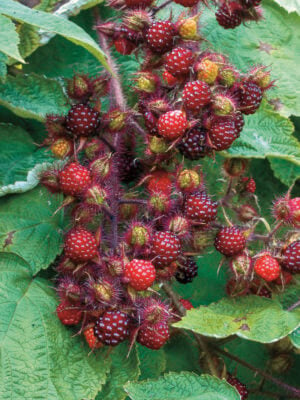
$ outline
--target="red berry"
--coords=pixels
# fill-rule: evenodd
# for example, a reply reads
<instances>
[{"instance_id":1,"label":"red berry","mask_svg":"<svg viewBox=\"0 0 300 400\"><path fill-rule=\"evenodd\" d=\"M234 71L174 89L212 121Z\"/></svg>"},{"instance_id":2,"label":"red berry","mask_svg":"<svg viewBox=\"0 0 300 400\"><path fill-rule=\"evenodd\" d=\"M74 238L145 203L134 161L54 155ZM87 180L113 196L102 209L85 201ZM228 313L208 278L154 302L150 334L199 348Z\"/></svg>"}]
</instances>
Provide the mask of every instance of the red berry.
<instances>
[{"instance_id":1,"label":"red berry","mask_svg":"<svg viewBox=\"0 0 300 400\"><path fill-rule=\"evenodd\" d=\"M66 300L65 300L58 305L56 309L57 315L61 322L65 325L75 325L79 323L81 319L82 315L82 311L75 306L71 303Z\"/></svg>"},{"instance_id":2,"label":"red berry","mask_svg":"<svg viewBox=\"0 0 300 400\"><path fill-rule=\"evenodd\" d=\"M257 275L264 279L265 281L270 282L277 279L280 275L281 270L278 261L270 255L268 254L264 254L266 255L263 255L257 259L254 265L254 269Z\"/></svg>"},{"instance_id":3,"label":"red berry","mask_svg":"<svg viewBox=\"0 0 300 400\"><path fill-rule=\"evenodd\" d=\"M83 104L75 104L70 110L66 118L67 129L77 136L87 136L95 131L98 126L99 122L99 113L91 108L87 105Z\"/></svg>"},{"instance_id":4,"label":"red berry","mask_svg":"<svg viewBox=\"0 0 300 400\"><path fill-rule=\"evenodd\" d=\"M231 385L236 388L236 389L239 393L241 398L241 400L246 400L248 397L248 391L245 385L239 381L236 377L234 377L230 374L228 374L227 378L227 382Z\"/></svg>"},{"instance_id":5,"label":"red berry","mask_svg":"<svg viewBox=\"0 0 300 400\"><path fill-rule=\"evenodd\" d=\"M284 286L288 285L292 281L293 277L291 273L287 271L283 270L279 278L276 279L275 282L277 285Z\"/></svg>"},{"instance_id":6,"label":"red berry","mask_svg":"<svg viewBox=\"0 0 300 400\"><path fill-rule=\"evenodd\" d=\"M238 254L245 248L246 244L246 240L243 234L238 228L234 227L224 227L217 233L214 244L217 251L224 255L229 257Z\"/></svg>"},{"instance_id":7,"label":"red berry","mask_svg":"<svg viewBox=\"0 0 300 400\"><path fill-rule=\"evenodd\" d=\"M153 239L152 244L152 253L154 257L152 261L154 265L158 267L162 267L167 266L173 262L176 261L181 251L181 246L180 241L176 235L168 231L161 232L156 232Z\"/></svg>"},{"instance_id":8,"label":"red berry","mask_svg":"<svg viewBox=\"0 0 300 400\"><path fill-rule=\"evenodd\" d=\"M128 281L129 285L136 290L139 291L145 290L150 287L153 283L155 279L156 275L155 268L150 261L134 259L125 266L124 276Z\"/></svg>"},{"instance_id":9,"label":"red berry","mask_svg":"<svg viewBox=\"0 0 300 400\"><path fill-rule=\"evenodd\" d=\"M163 78L165 82L168 86L173 86L179 83L180 83L180 81L177 77L173 76L170 72L166 71L164 71L163 74Z\"/></svg>"},{"instance_id":10,"label":"red berry","mask_svg":"<svg viewBox=\"0 0 300 400\"><path fill-rule=\"evenodd\" d=\"M246 182L245 189L248 193L255 193L256 189L256 184L254 179L252 178L245 177L241 179L243 180L242 181Z\"/></svg>"},{"instance_id":11,"label":"red berry","mask_svg":"<svg viewBox=\"0 0 300 400\"><path fill-rule=\"evenodd\" d=\"M145 8L149 6L153 3L153 0L125 0L125 3L128 8Z\"/></svg>"},{"instance_id":12,"label":"red berry","mask_svg":"<svg viewBox=\"0 0 300 400\"><path fill-rule=\"evenodd\" d=\"M198 4L199 0L174 0L174 2L181 5L185 7L192 7Z\"/></svg>"},{"instance_id":13,"label":"red berry","mask_svg":"<svg viewBox=\"0 0 300 400\"><path fill-rule=\"evenodd\" d=\"M89 186L91 183L91 178L89 170L83 166L75 162L68 164L59 174L60 187L62 191L65 195L69 195L74 196L82 194Z\"/></svg>"},{"instance_id":14,"label":"red berry","mask_svg":"<svg viewBox=\"0 0 300 400\"><path fill-rule=\"evenodd\" d=\"M240 25L242 22L242 16L240 10L241 6L237 7L237 3L233 2L235 3L228 4L226 3L221 6L217 11L215 15L216 15L217 22L224 28L227 29L233 29Z\"/></svg>"},{"instance_id":15,"label":"red berry","mask_svg":"<svg viewBox=\"0 0 300 400\"><path fill-rule=\"evenodd\" d=\"M197 126L192 129L186 134L184 136L178 146L180 153L190 160L198 160L206 155L209 151L208 147L206 144L206 134L205 130Z\"/></svg>"},{"instance_id":16,"label":"red berry","mask_svg":"<svg viewBox=\"0 0 300 400\"><path fill-rule=\"evenodd\" d=\"M184 207L184 215L189 219L195 220L199 222L208 223L212 221L216 218L217 214L217 210L218 204L209 197L205 191L200 193L196 193L189 195L186 199Z\"/></svg>"},{"instance_id":17,"label":"red berry","mask_svg":"<svg viewBox=\"0 0 300 400\"><path fill-rule=\"evenodd\" d=\"M239 136L243 129L245 123L243 115L241 112L236 112L233 116L232 120L234 123L236 131L237 136Z\"/></svg>"},{"instance_id":18,"label":"red berry","mask_svg":"<svg viewBox=\"0 0 300 400\"><path fill-rule=\"evenodd\" d=\"M110 346L115 346L127 339L129 335L129 320L128 315L123 312L119 311L107 311L97 320L95 325L94 332L96 337L103 343Z\"/></svg>"},{"instance_id":19,"label":"red berry","mask_svg":"<svg viewBox=\"0 0 300 400\"><path fill-rule=\"evenodd\" d=\"M182 97L184 105L188 110L197 111L201 109L211 101L211 91L209 85L203 81L197 80L198 81L189 82L185 85L183 90Z\"/></svg>"},{"instance_id":20,"label":"red berry","mask_svg":"<svg viewBox=\"0 0 300 400\"><path fill-rule=\"evenodd\" d=\"M186 310L192 310L190 309L194 308L190 301L186 299L180 299L180 302Z\"/></svg>"},{"instance_id":21,"label":"red berry","mask_svg":"<svg viewBox=\"0 0 300 400\"><path fill-rule=\"evenodd\" d=\"M289 244L285 250L284 249L282 264L289 272L294 273L300 273L300 241L296 241Z\"/></svg>"},{"instance_id":22,"label":"red berry","mask_svg":"<svg viewBox=\"0 0 300 400\"><path fill-rule=\"evenodd\" d=\"M300 228L300 197L296 197L298 198L290 199L288 202L289 214L288 219L289 217L290 222L294 227L299 228Z\"/></svg>"},{"instance_id":23,"label":"red berry","mask_svg":"<svg viewBox=\"0 0 300 400\"><path fill-rule=\"evenodd\" d=\"M188 73L192 65L194 60L194 56L192 51L184 48L178 47L177 47L167 54L165 64L165 69L173 75L176 76Z\"/></svg>"},{"instance_id":24,"label":"red berry","mask_svg":"<svg viewBox=\"0 0 300 400\"><path fill-rule=\"evenodd\" d=\"M158 119L156 117L152 112L148 111L147 111L143 114L145 125L150 135L157 135L158 131L157 130L157 123Z\"/></svg>"},{"instance_id":25,"label":"red berry","mask_svg":"<svg viewBox=\"0 0 300 400\"><path fill-rule=\"evenodd\" d=\"M261 88L256 84L252 82L249 81L242 84L240 90L240 109L242 113L247 115L255 113L259 107L261 103L263 95L263 92Z\"/></svg>"},{"instance_id":26,"label":"red berry","mask_svg":"<svg viewBox=\"0 0 300 400\"><path fill-rule=\"evenodd\" d=\"M172 181L171 181L169 173L163 170L157 170L152 173L151 176L147 182L147 188L149 192L162 193L169 195L170 195L172 188Z\"/></svg>"},{"instance_id":27,"label":"red berry","mask_svg":"<svg viewBox=\"0 0 300 400\"><path fill-rule=\"evenodd\" d=\"M225 150L229 148L237 137L237 133L234 122L226 120L224 121L221 120L214 123L209 131L209 136L211 143L217 151Z\"/></svg>"},{"instance_id":28,"label":"red berry","mask_svg":"<svg viewBox=\"0 0 300 400\"><path fill-rule=\"evenodd\" d=\"M103 347L103 343L100 342L95 335L93 326L91 326L84 330L84 334L86 341L91 349L95 349Z\"/></svg>"},{"instance_id":29,"label":"red berry","mask_svg":"<svg viewBox=\"0 0 300 400\"><path fill-rule=\"evenodd\" d=\"M179 110L170 111L160 116L158 123L158 131L161 136L168 140L175 140L184 134L188 126L188 121L187 121L185 113Z\"/></svg>"},{"instance_id":30,"label":"red berry","mask_svg":"<svg viewBox=\"0 0 300 400\"><path fill-rule=\"evenodd\" d=\"M97 254L97 244L94 236L84 228L81 227L70 230L65 239L64 249L65 251L65 255L71 259L76 262L83 262L88 261L94 258Z\"/></svg>"},{"instance_id":31,"label":"red berry","mask_svg":"<svg viewBox=\"0 0 300 400\"><path fill-rule=\"evenodd\" d=\"M138 332L137 341L142 345L153 350L157 350L161 348L166 342L169 338L170 334L168 325L165 321L154 325L150 325L142 326Z\"/></svg>"},{"instance_id":32,"label":"red berry","mask_svg":"<svg viewBox=\"0 0 300 400\"><path fill-rule=\"evenodd\" d=\"M198 274L198 267L196 262L194 258L192 257L186 257L185 261L179 265L175 274L175 277L177 281L183 284L191 283L193 280Z\"/></svg>"},{"instance_id":33,"label":"red berry","mask_svg":"<svg viewBox=\"0 0 300 400\"><path fill-rule=\"evenodd\" d=\"M123 55L130 55L136 48L136 44L129 40L121 36L118 39L114 40L114 42L115 48L117 52Z\"/></svg>"},{"instance_id":34,"label":"red berry","mask_svg":"<svg viewBox=\"0 0 300 400\"><path fill-rule=\"evenodd\" d=\"M154 52L161 53L165 52L171 49L173 45L176 32L176 28L174 24L167 20L165 21L157 21L152 24L148 29L146 37L148 45Z\"/></svg>"}]
</instances>

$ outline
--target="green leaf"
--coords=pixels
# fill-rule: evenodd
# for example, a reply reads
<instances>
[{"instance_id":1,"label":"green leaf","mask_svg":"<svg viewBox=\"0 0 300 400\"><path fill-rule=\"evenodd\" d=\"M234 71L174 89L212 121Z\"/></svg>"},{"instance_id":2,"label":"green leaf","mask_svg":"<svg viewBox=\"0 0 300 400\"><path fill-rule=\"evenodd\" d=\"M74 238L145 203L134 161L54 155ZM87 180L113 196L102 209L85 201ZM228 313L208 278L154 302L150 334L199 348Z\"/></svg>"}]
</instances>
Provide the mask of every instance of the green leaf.
<instances>
[{"instance_id":1,"label":"green leaf","mask_svg":"<svg viewBox=\"0 0 300 400\"><path fill-rule=\"evenodd\" d=\"M37 28L31 25L27 24L20 24L18 28L18 32L20 39L20 44L19 46L22 57L25 58L29 56L33 52L40 46L40 40L41 38Z\"/></svg>"},{"instance_id":2,"label":"green leaf","mask_svg":"<svg viewBox=\"0 0 300 400\"><path fill-rule=\"evenodd\" d=\"M126 391L132 400L200 400L238 400L241 398L235 388L230 385L225 381L209 375L201 375L201 376L191 373L184 372L180 373L170 373L165 375L157 380L149 380L136 383L130 383L124 387Z\"/></svg>"},{"instance_id":3,"label":"green leaf","mask_svg":"<svg viewBox=\"0 0 300 400\"><path fill-rule=\"evenodd\" d=\"M300 349L300 328L297 328L296 330L292 332L289 336L293 345L297 348Z\"/></svg>"},{"instance_id":4,"label":"green leaf","mask_svg":"<svg viewBox=\"0 0 300 400\"><path fill-rule=\"evenodd\" d=\"M165 352L163 348L158 350L152 351L154 350L149 349L139 344L137 346L140 363L141 374L140 379L141 380L152 378L158 378L161 374L161 373L165 371L166 367L166 356Z\"/></svg>"},{"instance_id":5,"label":"green leaf","mask_svg":"<svg viewBox=\"0 0 300 400\"><path fill-rule=\"evenodd\" d=\"M0 123L0 139L1 143L0 156L0 197L10 193L19 193L27 191L38 185L39 181L39 174L43 171L49 169L55 160L46 149L39 148L34 144L30 135L24 129L8 124Z\"/></svg>"},{"instance_id":6,"label":"green leaf","mask_svg":"<svg viewBox=\"0 0 300 400\"><path fill-rule=\"evenodd\" d=\"M0 51L9 56L23 63L24 61L20 54L18 49L19 39L14 23L8 18L0 14Z\"/></svg>"},{"instance_id":7,"label":"green leaf","mask_svg":"<svg viewBox=\"0 0 300 400\"><path fill-rule=\"evenodd\" d=\"M300 13L300 4L299 0L275 0L276 4L277 2L278 4L289 12L297 12L299 15Z\"/></svg>"},{"instance_id":8,"label":"green leaf","mask_svg":"<svg viewBox=\"0 0 300 400\"><path fill-rule=\"evenodd\" d=\"M300 326L300 310L295 310L290 312L284 311L281 304L275 300L264 298L257 296L249 296L241 298L233 299L225 298L217 303L214 303L207 307L200 307L187 312L187 315L179 322L174 325L176 327L188 329L206 336L218 338L222 338L234 335L247 339L263 343L270 343L286 336Z\"/></svg>"},{"instance_id":9,"label":"green leaf","mask_svg":"<svg viewBox=\"0 0 300 400\"><path fill-rule=\"evenodd\" d=\"M60 195L53 196L44 188L39 187L29 192L19 195L8 196L1 199L0 206L0 245L3 253L13 253L19 256L29 264L33 274L37 273L39 270L47 268L49 265L62 250L62 232L65 224L62 211L53 215L61 204L62 199Z\"/></svg>"},{"instance_id":10,"label":"green leaf","mask_svg":"<svg viewBox=\"0 0 300 400\"><path fill-rule=\"evenodd\" d=\"M216 22L214 10L206 8L202 14L201 23L203 27L202 33L208 41L208 48L227 54L232 62L240 69L245 72L254 65L260 64L271 66L272 78L276 80L276 87L269 92L268 97L278 99L280 103L278 111L281 115L287 116L292 115L300 115L300 92L298 89L298 83L300 79L300 71L298 67L300 60L300 52L298 51L299 41L299 33L300 17L295 13L290 14L271 0L263 0L264 20L257 23L242 24L235 29L231 29L225 30L220 26ZM290 0L286 1L290 4Z\"/></svg>"},{"instance_id":11,"label":"green leaf","mask_svg":"<svg viewBox=\"0 0 300 400\"><path fill-rule=\"evenodd\" d=\"M300 142L293 136L294 126L290 120L281 116L272 110L270 106L265 103L264 102L258 112L245 118L245 125L240 138L236 140L228 151L228 154L240 157L253 158L257 158L274 157L290 161L300 166Z\"/></svg>"},{"instance_id":12,"label":"green leaf","mask_svg":"<svg viewBox=\"0 0 300 400\"><path fill-rule=\"evenodd\" d=\"M28 75L19 75L15 77L8 76L5 82L0 84L0 104L6 107L12 111L17 115L26 118L32 118L40 121L44 121L46 114L61 114L66 113L68 109L66 97L61 86L56 80L47 78L34 74Z\"/></svg>"},{"instance_id":13,"label":"green leaf","mask_svg":"<svg viewBox=\"0 0 300 400\"><path fill-rule=\"evenodd\" d=\"M33 10L19 3L12 0L6 0L4 4L0 2L0 13L20 22L29 24L37 27L45 31L58 34L78 45L82 46L96 57L100 62L103 65L108 69L110 68L107 64L105 55L94 40L81 28L72 22L67 20L64 18L41 11Z\"/></svg>"},{"instance_id":14,"label":"green leaf","mask_svg":"<svg viewBox=\"0 0 300 400\"><path fill-rule=\"evenodd\" d=\"M300 166L283 159L273 158L270 157L269 159L271 167L273 171L275 176L283 183L288 186L291 186L294 182L300 178Z\"/></svg>"},{"instance_id":15,"label":"green leaf","mask_svg":"<svg viewBox=\"0 0 300 400\"><path fill-rule=\"evenodd\" d=\"M0 82L5 80L7 73L7 68L6 63L8 59L8 58L4 53L0 52Z\"/></svg>"},{"instance_id":16,"label":"green leaf","mask_svg":"<svg viewBox=\"0 0 300 400\"><path fill-rule=\"evenodd\" d=\"M112 363L109 378L107 382L103 387L101 391L96 398L96 400L123 400L126 398L126 394L122 386L130 381L136 381L140 373L139 366L139 361L136 346L134 346L130 353L129 357L127 357L129 349L129 344L125 342L116 347L111 354Z\"/></svg>"},{"instance_id":17,"label":"green leaf","mask_svg":"<svg viewBox=\"0 0 300 400\"><path fill-rule=\"evenodd\" d=\"M1 366L0 383L0 399L24 400L26 398L32 400L50 399L55 400L78 400L94 398L106 380L110 364L104 352L97 352L98 355L90 354L87 346L83 345L81 336L74 337L74 332L61 324L55 313L55 308L57 303L55 293L46 280L39 278L33 278L30 270L25 261L11 254L1 254L0 259L0 318L1 322L0 343L0 362Z\"/></svg>"}]
</instances>

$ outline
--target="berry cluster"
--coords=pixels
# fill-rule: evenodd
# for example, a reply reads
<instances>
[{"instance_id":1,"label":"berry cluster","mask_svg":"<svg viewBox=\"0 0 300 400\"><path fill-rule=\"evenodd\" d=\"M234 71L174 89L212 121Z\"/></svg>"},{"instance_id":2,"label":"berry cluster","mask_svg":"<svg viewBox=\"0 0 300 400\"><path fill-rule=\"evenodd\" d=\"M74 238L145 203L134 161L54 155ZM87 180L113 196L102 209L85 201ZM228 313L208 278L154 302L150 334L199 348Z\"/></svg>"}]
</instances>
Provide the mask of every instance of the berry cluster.
<instances>
[{"instance_id":1,"label":"berry cluster","mask_svg":"<svg viewBox=\"0 0 300 400\"><path fill-rule=\"evenodd\" d=\"M275 240L274 235L281 226L300 227L300 199L291 199L289 194L275 203L274 214L278 223L268 235L256 235L255 230L260 218L254 195L256 188L254 179L246 173L247 162L242 159L227 159L223 166L224 177L229 183L224 195L217 200L209 194L200 162L187 168L185 160L197 161L229 148L240 135L244 125L244 117L257 111L266 92L272 85L269 71L264 66L255 67L244 75L232 65L224 55L199 49L198 16L181 17L176 21L155 19L155 9L150 1L110 0L111 6L126 9L121 23L108 22L97 26L99 35L107 40L122 54L129 54L134 50L143 54L143 63L133 79L138 98L138 109L129 109L124 100L119 102L120 88L116 92L116 78L110 78L105 75L92 79L84 75L77 75L66 84L70 102L70 110L66 116L48 116L46 126L49 134L45 144L49 145L54 155L66 161L61 170L50 170L43 174L41 181L51 192L64 194L63 208L71 215L72 227L65 235L63 253L57 264L57 289L60 301L57 311L58 317L64 325L81 325L80 330L91 348L95 349L105 345L114 346L127 339L138 342L152 349L159 349L170 337L170 324L179 318L173 304L161 300L157 291L169 281L175 280L188 285L197 275L196 257L210 246L214 246L228 264L232 272L227 285L228 294L232 296L253 294L269 297L290 282L293 274L300 271L300 241L292 232L284 243ZM252 248L252 242L262 240L265 249L256 255ZM195 6L199 1L175 0L186 7ZM249 12L258 2L240 1ZM181 299L182 306L186 309L193 307L187 300ZM221 214L226 209L231 211L231 220L224 214L226 225ZM104 112L102 106L105 96L110 104Z\"/></svg>"},{"instance_id":2,"label":"berry cluster","mask_svg":"<svg viewBox=\"0 0 300 400\"><path fill-rule=\"evenodd\" d=\"M260 6L261 0L237 0L239 1L231 0L221 0L220 3L221 3L216 13L216 17L217 21L223 28L228 29L233 29L240 25L242 22L255 21L259 21L262 17L262 10Z\"/></svg>"}]
</instances>

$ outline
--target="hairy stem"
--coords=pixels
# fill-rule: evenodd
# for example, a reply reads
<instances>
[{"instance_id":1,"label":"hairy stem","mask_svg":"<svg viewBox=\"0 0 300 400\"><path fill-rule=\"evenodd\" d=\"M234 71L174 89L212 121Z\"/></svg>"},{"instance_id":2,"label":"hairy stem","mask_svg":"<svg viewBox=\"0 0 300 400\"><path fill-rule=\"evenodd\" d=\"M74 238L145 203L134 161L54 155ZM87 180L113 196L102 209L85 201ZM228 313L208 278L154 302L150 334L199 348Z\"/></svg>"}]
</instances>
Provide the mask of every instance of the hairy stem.
<instances>
[{"instance_id":1,"label":"hairy stem","mask_svg":"<svg viewBox=\"0 0 300 400\"><path fill-rule=\"evenodd\" d=\"M120 110L125 111L127 107L127 104L123 92L121 82L117 65L111 54L106 35L99 31L97 31L98 38L100 46L107 56L107 62L112 72L109 95L110 99L110 104L119 108ZM119 237L118 233L119 215L119 195L121 187L117 168L115 168L113 176L111 180L111 187L113 195L110 202L112 231L112 244L111 246L114 253L118 246ZM110 148L115 150L114 152L117 157L120 147L121 135L118 131L114 137L114 142ZM100 25L102 21L100 17L98 8L94 6L93 12L96 25ZM105 143L109 146L111 143Z\"/></svg>"},{"instance_id":2,"label":"hairy stem","mask_svg":"<svg viewBox=\"0 0 300 400\"><path fill-rule=\"evenodd\" d=\"M119 202L119 204L133 204L146 205L147 203L147 201L142 199L120 199Z\"/></svg>"},{"instance_id":3,"label":"hairy stem","mask_svg":"<svg viewBox=\"0 0 300 400\"><path fill-rule=\"evenodd\" d=\"M291 311L300 306L300 300L298 300L298 301L290 306L287 310L287 311Z\"/></svg>"},{"instance_id":4,"label":"hairy stem","mask_svg":"<svg viewBox=\"0 0 300 400\"><path fill-rule=\"evenodd\" d=\"M234 361L235 361L241 365L242 365L256 373L257 373L262 376L267 380L274 383L274 384L283 389L294 396L294 398L299 398L300 400L300 389L297 388L287 384L283 382L262 370L252 365L245 361L230 353L226 351L216 347L215 351Z\"/></svg>"}]
</instances>

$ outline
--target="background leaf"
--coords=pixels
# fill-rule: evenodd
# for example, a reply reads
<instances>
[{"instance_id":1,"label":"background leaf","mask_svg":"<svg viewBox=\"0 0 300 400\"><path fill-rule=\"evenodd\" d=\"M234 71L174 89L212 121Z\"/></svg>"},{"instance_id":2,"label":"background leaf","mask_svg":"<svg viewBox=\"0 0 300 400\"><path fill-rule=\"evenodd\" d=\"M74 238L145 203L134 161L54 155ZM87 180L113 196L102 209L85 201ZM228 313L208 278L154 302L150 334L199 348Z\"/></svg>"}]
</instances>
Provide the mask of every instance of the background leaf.
<instances>
[{"instance_id":1,"label":"background leaf","mask_svg":"<svg viewBox=\"0 0 300 400\"><path fill-rule=\"evenodd\" d=\"M57 400L94 398L106 379L110 364L109 359L105 358L103 352L88 355L89 351L87 345L83 345L81 337L72 337L72 331L62 325L55 314L56 298L54 291L49 286L48 282L40 278L33 278L29 267L24 260L11 254L1 254L0 259L0 320L1 324L0 339L0 361L1 365L0 384L0 399L24 400L26 398L34 400L46 399Z\"/></svg>"},{"instance_id":2,"label":"background leaf","mask_svg":"<svg viewBox=\"0 0 300 400\"><path fill-rule=\"evenodd\" d=\"M248 296L234 299L224 298L217 303L213 303L207 307L200 307L187 312L187 315L179 322L174 326L191 330L206 336L211 336L217 338L223 338L234 334L245 339L266 343L270 343L286 336L300 325L300 309L289 312L284 311L280 303L275 300L264 298L257 296Z\"/></svg>"},{"instance_id":3,"label":"background leaf","mask_svg":"<svg viewBox=\"0 0 300 400\"><path fill-rule=\"evenodd\" d=\"M0 197L9 193L25 192L33 188L38 185L41 172L49 169L53 162L57 165L63 162L55 160L49 151L44 148L38 148L33 142L31 137L26 131L19 127L8 124L0 123L0 139L1 143L0 156Z\"/></svg>"},{"instance_id":4,"label":"background leaf","mask_svg":"<svg viewBox=\"0 0 300 400\"><path fill-rule=\"evenodd\" d=\"M298 12L296 13L300 14L300 4L299 0L276 0L274 1L280 5L280 6L284 8L289 12Z\"/></svg>"},{"instance_id":5,"label":"background leaf","mask_svg":"<svg viewBox=\"0 0 300 400\"><path fill-rule=\"evenodd\" d=\"M59 195L51 195L45 188L37 187L37 188L24 194L8 196L1 199L0 206L0 241L1 251L5 253L14 253L28 263L33 274L42 269L48 268L49 265L62 250L62 231L65 227L66 222L63 218L63 211L53 215L61 204L63 198Z\"/></svg>"},{"instance_id":6,"label":"background leaf","mask_svg":"<svg viewBox=\"0 0 300 400\"><path fill-rule=\"evenodd\" d=\"M5 3L0 3L0 13L12 18L17 21L35 26L46 31L58 34L78 45L82 46L91 53L107 68L109 68L106 62L106 57L95 41L81 28L75 24L61 17L40 11L34 10L24 6L23 5L12 0L6 0Z\"/></svg>"},{"instance_id":7,"label":"background leaf","mask_svg":"<svg viewBox=\"0 0 300 400\"><path fill-rule=\"evenodd\" d=\"M66 113L68 109L66 97L61 86L56 80L47 78L34 74L27 75L8 76L5 82L0 84L0 89L1 95L0 100L0 104L5 106L19 116L36 119L40 121L44 121L46 114L61 114Z\"/></svg>"},{"instance_id":8,"label":"background leaf","mask_svg":"<svg viewBox=\"0 0 300 400\"><path fill-rule=\"evenodd\" d=\"M139 361L136 346L133 347L128 358L127 356L129 349L129 344L130 343L126 342L119 345L115 348L111 354L112 365L111 366L109 378L107 382L103 387L101 391L96 398L96 400L124 400L127 396L122 386L130 381L136 381L140 373L139 366Z\"/></svg>"},{"instance_id":9,"label":"background leaf","mask_svg":"<svg viewBox=\"0 0 300 400\"><path fill-rule=\"evenodd\" d=\"M166 356L164 348L154 351L144 346L137 344L138 356L140 363L140 369L141 371L140 380L151 378L157 378L165 371L166 367Z\"/></svg>"},{"instance_id":10,"label":"background leaf","mask_svg":"<svg viewBox=\"0 0 300 400\"><path fill-rule=\"evenodd\" d=\"M125 386L126 391L132 400L184 400L194 400L198 399L205 400L239 400L240 397L235 389L225 381L222 381L212 376L206 375L201 376L191 373L183 372L181 373L170 373L165 375L157 380L151 380L135 383L131 383Z\"/></svg>"},{"instance_id":11,"label":"background leaf","mask_svg":"<svg viewBox=\"0 0 300 400\"><path fill-rule=\"evenodd\" d=\"M19 39L18 35L16 31L14 23L8 18L0 14L0 51L13 58L21 62L24 62L20 54L18 49Z\"/></svg>"}]
</instances>

